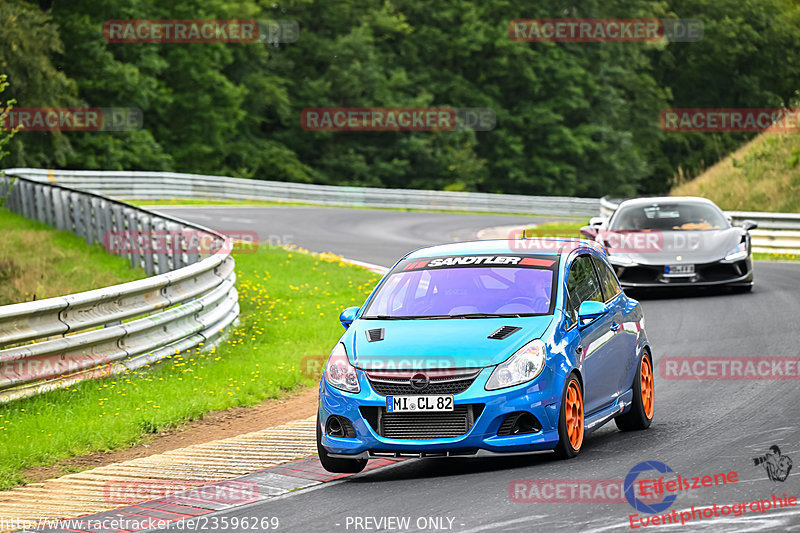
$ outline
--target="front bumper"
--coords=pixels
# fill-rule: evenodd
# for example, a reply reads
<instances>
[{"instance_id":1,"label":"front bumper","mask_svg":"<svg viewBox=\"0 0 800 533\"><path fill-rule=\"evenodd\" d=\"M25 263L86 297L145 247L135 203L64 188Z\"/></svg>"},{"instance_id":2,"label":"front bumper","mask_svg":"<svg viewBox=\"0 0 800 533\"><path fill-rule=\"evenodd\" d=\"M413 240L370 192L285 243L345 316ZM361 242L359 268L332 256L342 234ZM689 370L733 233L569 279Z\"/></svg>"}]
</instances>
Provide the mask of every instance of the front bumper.
<instances>
[{"instance_id":1,"label":"front bumper","mask_svg":"<svg viewBox=\"0 0 800 533\"><path fill-rule=\"evenodd\" d=\"M320 384L319 412L323 445L330 455L351 457L468 455L490 453L513 453L552 450L558 442L558 424L561 390L554 372L547 366L536 379L528 383L495 391L485 391L484 386L494 368L483 369L467 390L454 396L454 405L483 405L467 433L455 437L400 439L383 437L364 415L362 408L385 408L386 397L378 394L372 389L363 371L358 371L361 390L358 394L347 393L329 386L323 377ZM530 412L541 423L541 431L518 435L498 436L498 430L508 414L522 411ZM330 415L343 416L351 422L356 434L355 438L331 437L325 433L325 424Z\"/></svg>"},{"instance_id":2,"label":"front bumper","mask_svg":"<svg viewBox=\"0 0 800 533\"><path fill-rule=\"evenodd\" d=\"M728 285L735 286L748 286L753 284L753 272L752 259L749 258L734 262L717 261L709 263L695 264L695 274L691 276L670 276L665 274L665 265L637 264L620 264L610 261L623 289L632 288L683 287L708 287Z\"/></svg>"}]
</instances>

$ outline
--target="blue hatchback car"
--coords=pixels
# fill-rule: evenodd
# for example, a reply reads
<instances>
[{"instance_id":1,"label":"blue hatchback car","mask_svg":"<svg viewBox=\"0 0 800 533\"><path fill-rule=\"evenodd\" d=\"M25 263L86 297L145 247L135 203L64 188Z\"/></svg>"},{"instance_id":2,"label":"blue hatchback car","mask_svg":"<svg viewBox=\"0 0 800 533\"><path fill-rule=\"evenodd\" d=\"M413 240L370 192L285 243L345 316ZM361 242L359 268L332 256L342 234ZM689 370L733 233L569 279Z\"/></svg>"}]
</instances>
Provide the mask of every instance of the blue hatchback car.
<instances>
[{"instance_id":1,"label":"blue hatchback car","mask_svg":"<svg viewBox=\"0 0 800 533\"><path fill-rule=\"evenodd\" d=\"M332 472L360 472L371 457L478 455L553 450L563 459L579 454L586 434L613 419L621 430L647 429L654 415L654 380L652 351L647 339L641 305L623 293L603 249L593 242L574 239L521 239L459 243L423 248L406 255L384 276L362 307L345 309L339 318L346 330L329 356L320 385L317 434L319 456L323 467Z\"/></svg>"}]
</instances>

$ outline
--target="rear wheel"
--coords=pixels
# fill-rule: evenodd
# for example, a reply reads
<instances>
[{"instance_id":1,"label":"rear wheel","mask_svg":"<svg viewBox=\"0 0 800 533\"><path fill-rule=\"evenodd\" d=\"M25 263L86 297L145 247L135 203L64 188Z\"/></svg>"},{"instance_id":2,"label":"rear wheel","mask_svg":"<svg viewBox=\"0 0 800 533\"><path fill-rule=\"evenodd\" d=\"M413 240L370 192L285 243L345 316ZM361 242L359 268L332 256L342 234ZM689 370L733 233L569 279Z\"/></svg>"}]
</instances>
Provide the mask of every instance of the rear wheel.
<instances>
[{"instance_id":1,"label":"rear wheel","mask_svg":"<svg viewBox=\"0 0 800 533\"><path fill-rule=\"evenodd\" d=\"M320 425L319 414L317 414L316 433L317 448L320 462L324 469L333 473L359 473L366 467L367 459L346 459L330 457L327 451L321 443L321 429Z\"/></svg>"},{"instance_id":2,"label":"rear wheel","mask_svg":"<svg viewBox=\"0 0 800 533\"><path fill-rule=\"evenodd\" d=\"M567 384L563 392L558 426L559 442L555 449L556 456L563 459L573 458L579 454L584 439L584 407L580 384L575 375L571 374L567 380Z\"/></svg>"},{"instance_id":3,"label":"rear wheel","mask_svg":"<svg viewBox=\"0 0 800 533\"><path fill-rule=\"evenodd\" d=\"M654 414L655 392L652 360L649 353L645 351L642 356L633 385L633 404L628 412L615 418L615 422L618 428L623 431L643 430L648 428L651 424Z\"/></svg>"}]
</instances>

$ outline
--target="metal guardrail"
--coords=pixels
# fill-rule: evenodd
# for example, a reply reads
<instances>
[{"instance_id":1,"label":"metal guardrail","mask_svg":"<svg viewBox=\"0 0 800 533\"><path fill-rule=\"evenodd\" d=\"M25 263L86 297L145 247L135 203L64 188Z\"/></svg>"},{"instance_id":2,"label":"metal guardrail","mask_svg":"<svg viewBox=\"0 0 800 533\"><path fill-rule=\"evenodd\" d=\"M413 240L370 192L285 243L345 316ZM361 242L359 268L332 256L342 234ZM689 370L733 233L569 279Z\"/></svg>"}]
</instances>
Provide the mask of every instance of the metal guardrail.
<instances>
[{"instance_id":1,"label":"metal guardrail","mask_svg":"<svg viewBox=\"0 0 800 533\"><path fill-rule=\"evenodd\" d=\"M182 199L219 199L294 202L328 205L453 210L539 214L563 217L588 217L597 215L600 199L440 191L316 185L239 178L158 172L71 171L17 168L4 171L9 175L19 176L39 181L59 183L114 197L139 200L175 198Z\"/></svg>"},{"instance_id":2,"label":"metal guardrail","mask_svg":"<svg viewBox=\"0 0 800 533\"><path fill-rule=\"evenodd\" d=\"M726 215L730 216L733 223L739 225L745 220L752 220L758 224L758 229L750 231L753 251L761 253L786 254L800 254L800 214L792 213L780 213L733 211L725 211ZM613 215L621 200L603 196L600 200L600 215L607 218Z\"/></svg>"},{"instance_id":3,"label":"metal guardrail","mask_svg":"<svg viewBox=\"0 0 800 533\"><path fill-rule=\"evenodd\" d=\"M122 373L151 363L199 345L211 346L239 314L239 309L230 239L210 229L174 218L156 214L106 197L53 184L6 176L0 178L0 196L9 210L83 237L88 244L103 242L108 232L134 232L145 235L163 231L179 234L173 248L155 254L132 251L127 255L133 266L141 265L151 277L123 284L55 298L0 307L0 403L71 385L79 381ZM202 255L189 250L179 235L181 231L200 232L216 243L215 252Z\"/></svg>"}]
</instances>

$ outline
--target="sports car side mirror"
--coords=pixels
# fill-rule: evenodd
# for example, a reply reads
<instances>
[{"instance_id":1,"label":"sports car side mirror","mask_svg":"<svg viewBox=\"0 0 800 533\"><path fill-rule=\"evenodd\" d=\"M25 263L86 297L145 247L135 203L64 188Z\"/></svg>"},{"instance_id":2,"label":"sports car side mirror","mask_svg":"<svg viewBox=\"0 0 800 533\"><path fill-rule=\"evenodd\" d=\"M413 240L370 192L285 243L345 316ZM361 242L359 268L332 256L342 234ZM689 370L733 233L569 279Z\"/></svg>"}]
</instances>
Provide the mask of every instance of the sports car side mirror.
<instances>
[{"instance_id":1,"label":"sports car side mirror","mask_svg":"<svg viewBox=\"0 0 800 533\"><path fill-rule=\"evenodd\" d=\"M585 301L580 304L578 311L578 322L580 326L585 325L597 318L601 316L605 313L605 306L603 303L595 301Z\"/></svg>"},{"instance_id":2,"label":"sports car side mirror","mask_svg":"<svg viewBox=\"0 0 800 533\"><path fill-rule=\"evenodd\" d=\"M758 227L758 224L754 221L747 219L749 220L743 220L741 224L742 228L746 231L749 231Z\"/></svg>"},{"instance_id":3,"label":"sports car side mirror","mask_svg":"<svg viewBox=\"0 0 800 533\"><path fill-rule=\"evenodd\" d=\"M340 315L340 322L345 329L348 329L349 327L355 319L360 309L359 307L350 307L343 310Z\"/></svg>"},{"instance_id":4,"label":"sports car side mirror","mask_svg":"<svg viewBox=\"0 0 800 533\"><path fill-rule=\"evenodd\" d=\"M600 229L608 220L606 217L592 217L589 221L588 225L583 227L579 230L582 235L592 240L596 238Z\"/></svg>"}]
</instances>

